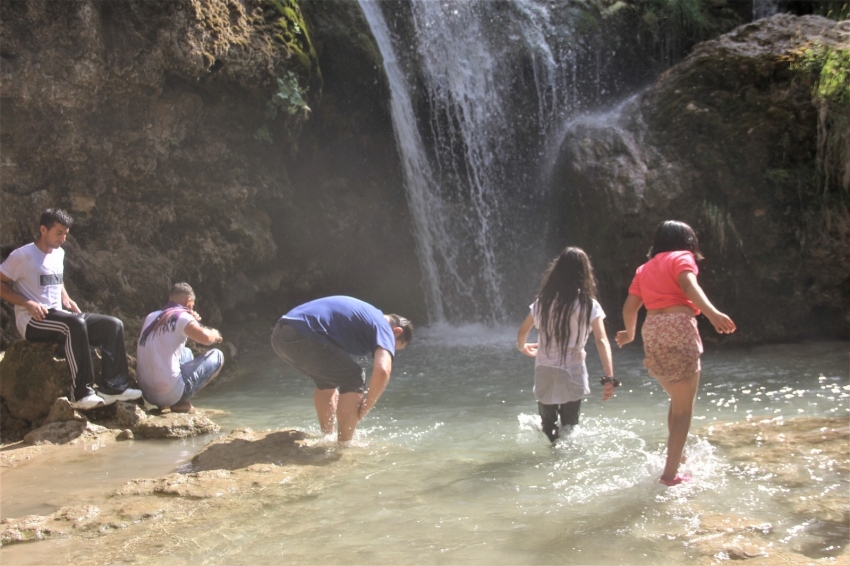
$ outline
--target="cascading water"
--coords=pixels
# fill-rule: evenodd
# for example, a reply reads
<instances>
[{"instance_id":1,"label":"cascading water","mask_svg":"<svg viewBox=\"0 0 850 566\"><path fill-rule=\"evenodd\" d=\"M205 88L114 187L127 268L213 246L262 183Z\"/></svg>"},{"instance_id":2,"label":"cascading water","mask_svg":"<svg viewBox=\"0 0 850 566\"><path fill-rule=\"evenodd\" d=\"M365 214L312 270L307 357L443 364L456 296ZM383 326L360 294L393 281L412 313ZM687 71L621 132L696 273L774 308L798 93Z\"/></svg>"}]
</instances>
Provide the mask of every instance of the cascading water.
<instances>
[{"instance_id":1,"label":"cascading water","mask_svg":"<svg viewBox=\"0 0 850 566\"><path fill-rule=\"evenodd\" d=\"M429 314L431 322L501 322L525 306L537 281L545 230L545 203L539 171L543 171L547 142L576 104L576 58L563 29L556 30L546 1L525 0L497 3L486 0L413 0L408 4L391 4L397 13L384 13L388 5L371 0L359 0L381 52L391 91L391 108L396 137L402 161ZM388 23L388 16L405 19L413 37L397 37Z\"/></svg>"}]
</instances>

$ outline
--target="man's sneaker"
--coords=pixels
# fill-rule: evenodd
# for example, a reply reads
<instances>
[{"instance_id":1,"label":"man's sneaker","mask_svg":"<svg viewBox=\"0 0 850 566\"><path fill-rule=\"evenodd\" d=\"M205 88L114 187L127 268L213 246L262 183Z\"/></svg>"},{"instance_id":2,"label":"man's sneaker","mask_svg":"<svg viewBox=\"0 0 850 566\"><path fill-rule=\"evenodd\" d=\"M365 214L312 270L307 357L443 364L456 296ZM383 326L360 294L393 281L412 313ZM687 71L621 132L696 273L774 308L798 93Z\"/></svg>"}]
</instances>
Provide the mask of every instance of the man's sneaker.
<instances>
[{"instance_id":1,"label":"man's sneaker","mask_svg":"<svg viewBox=\"0 0 850 566\"><path fill-rule=\"evenodd\" d=\"M140 399L142 396L142 391L137 389L127 388L121 393L114 395L106 394L102 392L98 393L102 397L106 404L111 404L117 401L131 401Z\"/></svg>"},{"instance_id":2,"label":"man's sneaker","mask_svg":"<svg viewBox=\"0 0 850 566\"><path fill-rule=\"evenodd\" d=\"M73 409L86 410L92 409L106 404L103 398L95 394L90 394L70 404Z\"/></svg>"}]
</instances>

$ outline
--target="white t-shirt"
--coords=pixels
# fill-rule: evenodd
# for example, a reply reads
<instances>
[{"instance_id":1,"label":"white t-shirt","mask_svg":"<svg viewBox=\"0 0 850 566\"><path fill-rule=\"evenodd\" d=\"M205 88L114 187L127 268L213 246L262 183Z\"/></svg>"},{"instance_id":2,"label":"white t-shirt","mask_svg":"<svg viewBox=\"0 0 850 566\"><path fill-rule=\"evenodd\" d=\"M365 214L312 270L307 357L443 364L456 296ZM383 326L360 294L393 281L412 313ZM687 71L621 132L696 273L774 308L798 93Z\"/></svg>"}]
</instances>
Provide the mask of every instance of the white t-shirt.
<instances>
[{"instance_id":1,"label":"white t-shirt","mask_svg":"<svg viewBox=\"0 0 850 566\"><path fill-rule=\"evenodd\" d=\"M14 281L13 287L16 292L51 309L63 310L62 305L62 295L65 251L61 248L54 249L51 253L43 253L33 242L13 251L0 266L0 271L10 279ZM15 305L16 327L22 336L26 337L26 328L32 317L26 307Z\"/></svg>"},{"instance_id":2,"label":"white t-shirt","mask_svg":"<svg viewBox=\"0 0 850 566\"><path fill-rule=\"evenodd\" d=\"M151 403L166 406L177 403L185 390L180 368L180 357L187 339L186 326L196 319L188 313L181 313L174 326L164 325L148 336L144 345L137 344L137 380L146 399ZM155 311L147 316L141 328L146 329L162 311Z\"/></svg>"},{"instance_id":3,"label":"white t-shirt","mask_svg":"<svg viewBox=\"0 0 850 566\"><path fill-rule=\"evenodd\" d=\"M592 329L592 322L598 318L604 318L605 314L597 300L592 299L592 304L590 320L582 335L579 335L578 326L579 307L575 303L570 322L570 339L568 355L566 361L562 363L560 356L560 345L554 342L549 344L541 331L538 339L538 351L535 363L536 367L541 365L565 369L570 366L578 364L583 364L586 356L585 346ZM539 331L540 319L540 314L537 307L539 301L535 301L530 307L535 326Z\"/></svg>"}]
</instances>

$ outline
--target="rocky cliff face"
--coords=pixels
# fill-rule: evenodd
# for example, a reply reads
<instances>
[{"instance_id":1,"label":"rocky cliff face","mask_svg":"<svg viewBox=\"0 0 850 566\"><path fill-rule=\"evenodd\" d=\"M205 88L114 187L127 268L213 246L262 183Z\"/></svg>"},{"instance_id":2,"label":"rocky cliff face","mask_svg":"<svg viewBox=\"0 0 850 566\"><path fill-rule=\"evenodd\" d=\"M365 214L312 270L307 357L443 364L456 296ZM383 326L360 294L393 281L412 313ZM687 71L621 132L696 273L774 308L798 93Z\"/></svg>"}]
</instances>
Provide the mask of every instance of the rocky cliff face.
<instances>
[{"instance_id":1,"label":"rocky cliff face","mask_svg":"<svg viewBox=\"0 0 850 566\"><path fill-rule=\"evenodd\" d=\"M706 258L699 278L713 302L738 322L736 340L779 340L813 336L847 337L850 312L850 188L835 174L826 186L818 172L819 143L824 140L822 102L816 95L817 73L791 65L796 55L815 45L846 52L850 27L816 16L781 15L741 27L715 40L700 44L684 62L668 70L648 89L609 112L576 120L564 140L553 182L556 225L562 226L556 239L587 247L599 268L605 300L611 310L620 306L635 268L644 261L656 224L665 219L685 220L697 229ZM843 149L833 147L834 155L847 155L846 136ZM847 105L833 111L849 113Z\"/></svg>"},{"instance_id":2,"label":"rocky cliff face","mask_svg":"<svg viewBox=\"0 0 850 566\"><path fill-rule=\"evenodd\" d=\"M65 208L76 218L66 249L66 286L83 309L115 314L125 320L131 338L144 314L160 306L170 284L185 279L197 289L201 313L210 324L240 324L253 318L270 322L298 301L326 293L354 293L388 308L417 312L422 302L389 119L381 103L386 96L368 40L351 47L328 25L314 47L309 24L296 0L147 0L138 2L1 0L0 5L0 111L2 115L2 204L0 211L0 244L4 255L32 239L39 212L50 205ZM6 345L17 335L5 304L1 344ZM340 9L337 20L358 15ZM341 62L337 58L345 52L356 54ZM387 257L400 259L387 269ZM327 9L315 1L314 13ZM323 92L322 69L328 82Z\"/></svg>"}]
</instances>

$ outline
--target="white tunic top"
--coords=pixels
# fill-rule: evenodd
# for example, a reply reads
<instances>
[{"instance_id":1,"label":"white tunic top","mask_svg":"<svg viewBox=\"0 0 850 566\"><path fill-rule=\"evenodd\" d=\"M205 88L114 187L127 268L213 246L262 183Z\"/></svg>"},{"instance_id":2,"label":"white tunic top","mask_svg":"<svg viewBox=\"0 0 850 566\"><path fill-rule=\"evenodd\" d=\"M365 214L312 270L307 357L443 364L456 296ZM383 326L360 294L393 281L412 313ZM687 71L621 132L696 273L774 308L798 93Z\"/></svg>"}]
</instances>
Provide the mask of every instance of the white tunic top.
<instances>
[{"instance_id":1,"label":"white tunic top","mask_svg":"<svg viewBox=\"0 0 850 566\"><path fill-rule=\"evenodd\" d=\"M552 340L543 332L539 332L537 354L535 361L535 380L534 391L536 399L542 403L552 405L580 400L590 392L585 361L586 356L585 347L594 320L606 317L597 300L592 300L590 322L580 335L578 327L578 305L576 304L570 320L570 340L568 354L566 360L561 361L560 346L556 341ZM539 331L540 317L537 300L530 307L535 326Z\"/></svg>"}]
</instances>

